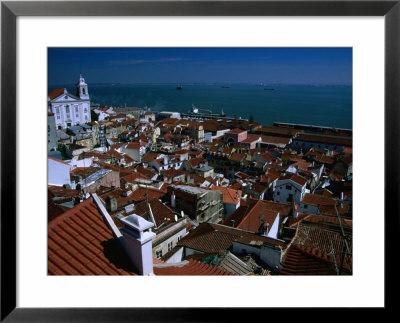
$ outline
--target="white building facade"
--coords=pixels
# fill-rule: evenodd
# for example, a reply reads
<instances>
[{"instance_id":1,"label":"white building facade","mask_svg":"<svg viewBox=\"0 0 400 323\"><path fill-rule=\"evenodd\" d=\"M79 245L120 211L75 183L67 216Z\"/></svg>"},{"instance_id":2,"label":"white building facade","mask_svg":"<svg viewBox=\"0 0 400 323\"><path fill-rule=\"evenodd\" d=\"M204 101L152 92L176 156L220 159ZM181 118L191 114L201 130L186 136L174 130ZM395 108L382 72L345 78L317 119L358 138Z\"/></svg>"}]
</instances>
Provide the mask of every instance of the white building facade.
<instances>
[{"instance_id":1,"label":"white building facade","mask_svg":"<svg viewBox=\"0 0 400 323\"><path fill-rule=\"evenodd\" d=\"M64 129L71 126L83 124L91 122L90 99L88 91L88 87L84 79L81 75L77 84L76 85L76 96L71 94L65 89L55 89L48 94L48 106L49 112L53 112L57 129Z\"/></svg>"},{"instance_id":2,"label":"white building facade","mask_svg":"<svg viewBox=\"0 0 400 323\"><path fill-rule=\"evenodd\" d=\"M306 192L306 179L297 175L294 174L286 176L282 176L277 180L274 192L274 201L282 203L292 203L293 197L295 203L298 205L303 198Z\"/></svg>"}]
</instances>

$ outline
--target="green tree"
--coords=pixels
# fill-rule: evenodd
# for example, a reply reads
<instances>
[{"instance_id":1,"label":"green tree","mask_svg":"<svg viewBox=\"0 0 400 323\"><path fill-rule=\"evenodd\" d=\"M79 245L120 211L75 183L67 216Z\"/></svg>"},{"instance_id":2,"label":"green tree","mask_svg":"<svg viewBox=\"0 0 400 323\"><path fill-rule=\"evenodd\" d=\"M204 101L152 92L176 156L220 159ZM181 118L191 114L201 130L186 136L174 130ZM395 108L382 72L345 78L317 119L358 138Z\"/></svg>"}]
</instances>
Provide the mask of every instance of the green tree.
<instances>
[{"instance_id":1,"label":"green tree","mask_svg":"<svg viewBox=\"0 0 400 323\"><path fill-rule=\"evenodd\" d=\"M61 152L61 154L63 160L67 159L67 157L66 148L64 144L59 144L57 148L58 149L56 150Z\"/></svg>"},{"instance_id":2,"label":"green tree","mask_svg":"<svg viewBox=\"0 0 400 323\"><path fill-rule=\"evenodd\" d=\"M91 120L94 121L98 121L98 114L96 114L92 109L91 112Z\"/></svg>"}]
</instances>

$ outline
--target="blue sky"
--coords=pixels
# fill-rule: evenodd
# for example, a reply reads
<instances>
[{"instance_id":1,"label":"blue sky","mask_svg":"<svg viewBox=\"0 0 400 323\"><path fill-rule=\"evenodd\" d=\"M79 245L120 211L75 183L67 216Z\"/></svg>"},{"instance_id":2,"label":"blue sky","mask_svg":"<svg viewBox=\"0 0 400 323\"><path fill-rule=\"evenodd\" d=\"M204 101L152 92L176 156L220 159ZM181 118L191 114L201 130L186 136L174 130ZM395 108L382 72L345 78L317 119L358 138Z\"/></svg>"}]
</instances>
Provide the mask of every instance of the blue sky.
<instances>
[{"instance_id":1,"label":"blue sky","mask_svg":"<svg viewBox=\"0 0 400 323\"><path fill-rule=\"evenodd\" d=\"M48 81L50 85L65 84L75 84L81 72L88 83L188 83L192 82L205 83L260 83L311 84L352 84L352 48L347 48L48 48Z\"/></svg>"}]
</instances>

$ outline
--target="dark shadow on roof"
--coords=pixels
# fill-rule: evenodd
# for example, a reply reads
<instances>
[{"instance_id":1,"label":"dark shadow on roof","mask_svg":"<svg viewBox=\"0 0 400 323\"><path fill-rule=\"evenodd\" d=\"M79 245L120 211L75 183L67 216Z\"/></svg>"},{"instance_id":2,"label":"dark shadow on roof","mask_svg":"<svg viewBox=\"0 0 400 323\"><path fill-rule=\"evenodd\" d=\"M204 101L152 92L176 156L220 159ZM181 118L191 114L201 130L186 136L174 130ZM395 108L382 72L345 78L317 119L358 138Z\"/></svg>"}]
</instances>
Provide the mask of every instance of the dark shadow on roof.
<instances>
[{"instance_id":1,"label":"dark shadow on roof","mask_svg":"<svg viewBox=\"0 0 400 323\"><path fill-rule=\"evenodd\" d=\"M119 241L113 238L109 239L109 240L101 242L101 245L104 249L104 256L113 264L118 268L133 273L137 273L137 271L124 251L123 247Z\"/></svg>"}]
</instances>

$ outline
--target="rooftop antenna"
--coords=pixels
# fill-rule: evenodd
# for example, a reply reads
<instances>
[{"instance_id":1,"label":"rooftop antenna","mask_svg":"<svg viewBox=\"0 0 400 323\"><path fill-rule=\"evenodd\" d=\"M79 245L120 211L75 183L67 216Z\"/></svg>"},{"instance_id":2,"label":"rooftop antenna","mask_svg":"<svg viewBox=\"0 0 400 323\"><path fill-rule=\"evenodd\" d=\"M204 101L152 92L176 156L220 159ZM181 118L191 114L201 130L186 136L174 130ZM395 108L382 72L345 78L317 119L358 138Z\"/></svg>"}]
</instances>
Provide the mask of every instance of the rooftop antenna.
<instances>
[{"instance_id":1,"label":"rooftop antenna","mask_svg":"<svg viewBox=\"0 0 400 323\"><path fill-rule=\"evenodd\" d=\"M337 265L336 260L335 250L331 239L329 240L331 245L331 251L326 255L333 255L334 264L335 270L337 275L339 275L339 270Z\"/></svg>"},{"instance_id":2,"label":"rooftop antenna","mask_svg":"<svg viewBox=\"0 0 400 323\"><path fill-rule=\"evenodd\" d=\"M341 230L341 235L344 241L342 255L341 260L341 264L339 274L341 274L343 267L343 266L344 259L345 257L349 265L350 263L350 259L351 251L348 242L348 238L345 233L344 230L339 212L338 212L336 204L334 205L337 217L339 221L339 225Z\"/></svg>"}]
</instances>

